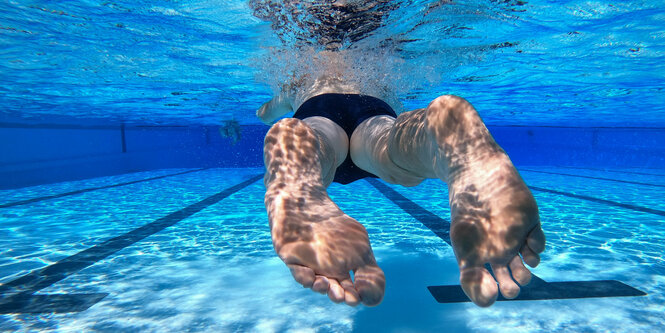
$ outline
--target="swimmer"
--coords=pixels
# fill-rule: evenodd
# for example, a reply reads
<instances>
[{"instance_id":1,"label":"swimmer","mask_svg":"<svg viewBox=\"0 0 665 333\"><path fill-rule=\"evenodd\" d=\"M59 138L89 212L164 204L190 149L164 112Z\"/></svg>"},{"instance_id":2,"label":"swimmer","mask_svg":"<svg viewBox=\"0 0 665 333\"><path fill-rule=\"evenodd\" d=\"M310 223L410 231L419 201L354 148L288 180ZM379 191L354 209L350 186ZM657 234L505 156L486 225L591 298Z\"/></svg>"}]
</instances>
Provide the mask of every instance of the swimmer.
<instances>
[{"instance_id":1,"label":"swimmer","mask_svg":"<svg viewBox=\"0 0 665 333\"><path fill-rule=\"evenodd\" d=\"M531 274L524 264L533 267L538 265L545 241L535 200L523 180L502 148L496 143L473 106L463 98L446 94L437 98L425 108L396 115L392 108L380 98L371 96L333 76L317 78L310 86L289 86L258 109L257 115L264 123L270 124L288 112L295 110L293 118L281 119L272 125L264 140L265 184L266 188L265 203L269 219L273 244L277 253L289 268L295 280L305 287L328 296L333 302L354 305L376 306L382 301L386 282L384 274L374 257L367 232L361 224L340 210L325 191L332 182L346 184L367 177L377 177L392 184L415 186L428 178L438 178L448 185L451 214L450 234L460 273L460 283L467 296L476 304L483 307L493 304L499 292L508 299L519 295L520 287L529 283ZM486 262L491 265L494 277L485 267Z\"/></svg>"},{"instance_id":2,"label":"swimmer","mask_svg":"<svg viewBox=\"0 0 665 333\"><path fill-rule=\"evenodd\" d=\"M237 120L231 119L233 120L228 120L223 122L223 123L219 128L219 132L222 137L231 139L231 144L234 145L241 139L241 129L240 125Z\"/></svg>"}]
</instances>

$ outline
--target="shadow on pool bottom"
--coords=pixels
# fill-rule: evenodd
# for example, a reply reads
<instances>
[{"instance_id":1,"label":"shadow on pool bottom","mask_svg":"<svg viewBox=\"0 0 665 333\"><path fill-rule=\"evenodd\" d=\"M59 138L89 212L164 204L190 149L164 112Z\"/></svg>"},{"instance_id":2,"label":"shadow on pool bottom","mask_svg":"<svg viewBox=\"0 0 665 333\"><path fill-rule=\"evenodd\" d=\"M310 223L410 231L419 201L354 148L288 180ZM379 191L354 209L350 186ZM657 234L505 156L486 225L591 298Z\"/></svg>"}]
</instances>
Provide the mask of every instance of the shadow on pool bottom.
<instances>
[{"instance_id":1,"label":"shadow on pool bottom","mask_svg":"<svg viewBox=\"0 0 665 333\"><path fill-rule=\"evenodd\" d=\"M355 314L353 328L354 332L424 332L433 331L462 332L468 330L465 320L465 313L472 303L456 304L438 304L427 288L428 285L449 284L458 283L459 276L456 263L454 258L441 258L437 256L419 253L386 254L376 251L377 259L386 276L386 293L383 301L379 306L371 308L363 307Z\"/></svg>"}]
</instances>

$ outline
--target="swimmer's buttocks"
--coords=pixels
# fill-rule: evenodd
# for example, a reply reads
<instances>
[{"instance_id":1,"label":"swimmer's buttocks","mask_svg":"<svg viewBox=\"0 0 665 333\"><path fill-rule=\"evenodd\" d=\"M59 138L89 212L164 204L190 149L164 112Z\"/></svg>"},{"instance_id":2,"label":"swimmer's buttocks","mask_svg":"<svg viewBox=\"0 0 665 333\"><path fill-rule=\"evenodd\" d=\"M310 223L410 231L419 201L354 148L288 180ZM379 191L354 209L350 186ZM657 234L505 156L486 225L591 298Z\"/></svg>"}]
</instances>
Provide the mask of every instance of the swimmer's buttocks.
<instances>
[{"instance_id":1,"label":"swimmer's buttocks","mask_svg":"<svg viewBox=\"0 0 665 333\"><path fill-rule=\"evenodd\" d=\"M320 116L330 119L342 128L350 139L355 128L368 118L380 115L386 115L397 118L396 114L392 108L385 102L377 98L371 96L355 94L334 94L330 93L315 96L309 99L302 104L295 113L293 117L302 120L309 117ZM351 159L350 154L347 154L347 158L336 170L333 181L342 184L347 184L366 177L372 177L377 178L377 176L361 169L355 165Z\"/></svg>"}]
</instances>

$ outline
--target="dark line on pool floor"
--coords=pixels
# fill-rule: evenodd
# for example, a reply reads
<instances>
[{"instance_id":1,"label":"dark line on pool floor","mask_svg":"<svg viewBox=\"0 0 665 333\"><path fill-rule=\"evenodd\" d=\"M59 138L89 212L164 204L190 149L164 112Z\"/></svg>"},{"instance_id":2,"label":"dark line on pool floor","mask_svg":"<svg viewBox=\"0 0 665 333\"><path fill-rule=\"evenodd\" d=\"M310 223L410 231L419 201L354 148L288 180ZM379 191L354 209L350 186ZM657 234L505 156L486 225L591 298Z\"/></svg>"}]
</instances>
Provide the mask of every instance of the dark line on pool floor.
<instances>
[{"instance_id":1,"label":"dark line on pool floor","mask_svg":"<svg viewBox=\"0 0 665 333\"><path fill-rule=\"evenodd\" d=\"M402 195L394 189L378 180L371 178L366 178L367 183L368 182L387 198L415 219L420 222L445 242L451 246L452 246L449 233L450 227L450 222L429 211Z\"/></svg>"},{"instance_id":2,"label":"dark line on pool floor","mask_svg":"<svg viewBox=\"0 0 665 333\"><path fill-rule=\"evenodd\" d=\"M45 295L33 295L33 293L50 286L85 268L90 266L120 250L132 245L141 240L181 221L235 193L264 177L262 173L184 208L169 214L157 220L119 236L113 238L43 268L31 272L4 284L0 285L0 314L15 313L64 312L82 311L103 298L102 294L79 294L80 297L70 295L69 299L60 295L51 302ZM56 304L62 304L63 308L57 308Z\"/></svg>"},{"instance_id":3,"label":"dark line on pool floor","mask_svg":"<svg viewBox=\"0 0 665 333\"><path fill-rule=\"evenodd\" d=\"M530 284L521 288L520 293L515 299L507 299L499 293L497 301L526 301L543 300L566 299L595 298L606 297L625 297L646 296L645 292L618 281L614 280L574 281L557 282L533 281ZM469 302L468 298L460 287L456 285L448 285L444 286L428 286L427 288L435 299L440 303L454 303Z\"/></svg>"},{"instance_id":4,"label":"dark line on pool floor","mask_svg":"<svg viewBox=\"0 0 665 333\"><path fill-rule=\"evenodd\" d=\"M28 204L62 197L84 193L92 191L117 187L139 183L149 181L185 174L195 172L202 171L210 168L202 168L200 169L190 170L173 174L163 175L145 179L138 180L116 184L98 187L83 189L78 190L54 195L45 196L29 199L8 203L0 204L0 208L5 208Z\"/></svg>"},{"instance_id":5,"label":"dark line on pool floor","mask_svg":"<svg viewBox=\"0 0 665 333\"><path fill-rule=\"evenodd\" d=\"M659 174L640 172L631 171L617 170L608 169L594 168L583 167L563 166L556 166L556 168L576 169L597 171L610 172L618 173L631 174L641 175L654 176L665 177L665 174Z\"/></svg>"},{"instance_id":6,"label":"dark line on pool floor","mask_svg":"<svg viewBox=\"0 0 665 333\"><path fill-rule=\"evenodd\" d=\"M612 280L588 281L570 281L549 283L533 274L530 284L521 287L520 295L513 299L506 299L499 293L497 301L538 300L567 299L601 297L645 296L644 292L618 281ZM387 198L407 213L420 222L452 247L449 234L450 222L425 209L382 182L371 178L365 179ZM471 302L465 294L460 285L445 285L443 286L427 286L428 290L438 303L443 303ZM491 267L486 265L487 270L491 272Z\"/></svg>"},{"instance_id":7,"label":"dark line on pool floor","mask_svg":"<svg viewBox=\"0 0 665 333\"><path fill-rule=\"evenodd\" d=\"M407 198L389 186L376 179L370 178L366 178L366 180L387 198L430 230L445 242L452 247L449 231L450 229L450 222L440 217ZM545 282L543 280L532 274L532 281L541 282ZM486 266L490 272L492 269Z\"/></svg>"},{"instance_id":8,"label":"dark line on pool floor","mask_svg":"<svg viewBox=\"0 0 665 333\"><path fill-rule=\"evenodd\" d=\"M543 192L561 195L573 198L585 200L603 204L632 210L647 213L655 214L661 216L665 216L665 211L629 204L598 198L566 192L559 191L533 186L529 186L530 189Z\"/></svg>"},{"instance_id":9,"label":"dark line on pool floor","mask_svg":"<svg viewBox=\"0 0 665 333\"><path fill-rule=\"evenodd\" d=\"M665 185L647 183L632 181L621 180L609 178L598 177L581 175L561 173L545 171L541 171L526 169L519 169L520 173L522 171L537 173L555 175L583 178L590 179L608 181L618 182L623 183L640 185L647 186L660 187L665 188Z\"/></svg>"}]
</instances>

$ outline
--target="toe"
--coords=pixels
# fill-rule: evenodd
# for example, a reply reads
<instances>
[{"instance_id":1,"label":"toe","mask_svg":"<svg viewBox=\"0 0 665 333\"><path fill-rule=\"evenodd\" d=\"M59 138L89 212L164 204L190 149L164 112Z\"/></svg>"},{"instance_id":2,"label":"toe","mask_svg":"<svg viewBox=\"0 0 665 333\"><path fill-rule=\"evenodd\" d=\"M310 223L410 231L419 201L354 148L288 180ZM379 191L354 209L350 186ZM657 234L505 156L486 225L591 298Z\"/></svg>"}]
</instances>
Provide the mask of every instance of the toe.
<instances>
[{"instance_id":1,"label":"toe","mask_svg":"<svg viewBox=\"0 0 665 333\"><path fill-rule=\"evenodd\" d=\"M385 276L382 270L377 265L368 265L361 267L354 271L354 285L363 304L367 306L376 306L382 301L385 289Z\"/></svg>"},{"instance_id":2,"label":"toe","mask_svg":"<svg viewBox=\"0 0 665 333\"><path fill-rule=\"evenodd\" d=\"M505 298L510 299L516 298L520 291L519 287L513 280L507 266L501 265L492 265L492 269L499 285L499 289L501 293Z\"/></svg>"},{"instance_id":3,"label":"toe","mask_svg":"<svg viewBox=\"0 0 665 333\"><path fill-rule=\"evenodd\" d=\"M329 280L326 276L317 275L314 282L312 286L312 290L314 291L322 294L326 294L329 288Z\"/></svg>"},{"instance_id":4,"label":"toe","mask_svg":"<svg viewBox=\"0 0 665 333\"><path fill-rule=\"evenodd\" d=\"M510 270L511 270L513 279L522 286L526 285L530 282L532 274L524 265L521 257L518 255L513 258L509 264Z\"/></svg>"},{"instance_id":5,"label":"toe","mask_svg":"<svg viewBox=\"0 0 665 333\"><path fill-rule=\"evenodd\" d=\"M360 297L353 283L350 279L346 279L340 282L341 286L344 288L345 292L345 298L344 302L349 305L351 306L355 306L359 304L360 302Z\"/></svg>"},{"instance_id":6,"label":"toe","mask_svg":"<svg viewBox=\"0 0 665 333\"><path fill-rule=\"evenodd\" d=\"M496 282L490 273L483 267L470 267L468 268L460 269L460 282L463 290L468 297L477 305L483 307L488 307L494 303L498 294L498 288Z\"/></svg>"},{"instance_id":7,"label":"toe","mask_svg":"<svg viewBox=\"0 0 665 333\"><path fill-rule=\"evenodd\" d=\"M304 266L293 264L287 264L295 280L306 288L311 288L315 280L315 276L314 271L310 268Z\"/></svg>"},{"instance_id":8,"label":"toe","mask_svg":"<svg viewBox=\"0 0 665 333\"><path fill-rule=\"evenodd\" d=\"M546 242L544 233L539 224L531 231L527 237L527 244L534 253L541 253L544 251Z\"/></svg>"},{"instance_id":9,"label":"toe","mask_svg":"<svg viewBox=\"0 0 665 333\"><path fill-rule=\"evenodd\" d=\"M345 299L345 292L344 288L340 285L338 281L334 279L329 279L329 283L328 296L332 301L336 303L340 303L344 301Z\"/></svg>"},{"instance_id":10,"label":"toe","mask_svg":"<svg viewBox=\"0 0 665 333\"><path fill-rule=\"evenodd\" d=\"M535 267L539 264L540 260L539 254L535 252L526 244L524 244L520 250L520 252L525 263L531 267Z\"/></svg>"}]
</instances>

